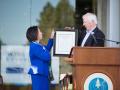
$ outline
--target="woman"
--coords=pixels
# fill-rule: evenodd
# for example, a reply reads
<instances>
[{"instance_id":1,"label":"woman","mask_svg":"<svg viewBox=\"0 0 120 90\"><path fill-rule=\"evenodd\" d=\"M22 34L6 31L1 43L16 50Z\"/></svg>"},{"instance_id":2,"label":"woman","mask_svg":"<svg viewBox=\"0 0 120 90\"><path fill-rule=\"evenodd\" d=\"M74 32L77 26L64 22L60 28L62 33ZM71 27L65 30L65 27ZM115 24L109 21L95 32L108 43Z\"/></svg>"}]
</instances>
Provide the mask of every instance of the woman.
<instances>
[{"instance_id":1,"label":"woman","mask_svg":"<svg viewBox=\"0 0 120 90\"><path fill-rule=\"evenodd\" d=\"M31 74L32 84L32 90L49 90L49 69L51 55L50 57L50 51L53 45L53 41L54 33L51 34L51 38L48 40L48 44L46 46L41 44L41 43L38 42L42 39L42 33L38 27L39 26L31 26L33 27L29 27L27 31L26 36L30 43L30 48L29 53L31 64L31 66L28 73Z\"/></svg>"}]
</instances>

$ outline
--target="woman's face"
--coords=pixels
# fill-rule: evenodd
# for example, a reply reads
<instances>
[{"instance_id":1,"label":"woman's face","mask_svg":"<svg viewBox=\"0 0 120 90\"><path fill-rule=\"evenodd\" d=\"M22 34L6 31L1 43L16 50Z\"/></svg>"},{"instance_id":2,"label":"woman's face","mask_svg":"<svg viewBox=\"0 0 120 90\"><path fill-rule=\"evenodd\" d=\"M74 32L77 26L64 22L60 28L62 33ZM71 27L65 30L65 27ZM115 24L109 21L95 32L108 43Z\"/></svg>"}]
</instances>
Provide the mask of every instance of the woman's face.
<instances>
[{"instance_id":1,"label":"woman's face","mask_svg":"<svg viewBox=\"0 0 120 90\"><path fill-rule=\"evenodd\" d=\"M38 27L38 40L41 40L42 38L42 33Z\"/></svg>"}]
</instances>

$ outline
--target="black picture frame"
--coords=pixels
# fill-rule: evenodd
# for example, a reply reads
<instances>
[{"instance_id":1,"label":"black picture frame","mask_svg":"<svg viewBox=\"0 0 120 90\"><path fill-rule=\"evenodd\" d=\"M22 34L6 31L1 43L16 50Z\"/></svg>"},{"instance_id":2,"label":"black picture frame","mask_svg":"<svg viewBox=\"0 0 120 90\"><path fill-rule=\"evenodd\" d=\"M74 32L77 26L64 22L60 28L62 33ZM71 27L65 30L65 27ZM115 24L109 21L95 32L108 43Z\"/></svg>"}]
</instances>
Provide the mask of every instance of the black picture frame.
<instances>
[{"instance_id":1,"label":"black picture frame","mask_svg":"<svg viewBox=\"0 0 120 90\"><path fill-rule=\"evenodd\" d=\"M58 30L56 30L55 33L54 43L53 50L53 55L56 56L69 56L70 52L72 48L73 47L77 45L78 35L77 34L77 30L73 29L75 30L67 30L61 29L63 30L60 29Z\"/></svg>"}]
</instances>

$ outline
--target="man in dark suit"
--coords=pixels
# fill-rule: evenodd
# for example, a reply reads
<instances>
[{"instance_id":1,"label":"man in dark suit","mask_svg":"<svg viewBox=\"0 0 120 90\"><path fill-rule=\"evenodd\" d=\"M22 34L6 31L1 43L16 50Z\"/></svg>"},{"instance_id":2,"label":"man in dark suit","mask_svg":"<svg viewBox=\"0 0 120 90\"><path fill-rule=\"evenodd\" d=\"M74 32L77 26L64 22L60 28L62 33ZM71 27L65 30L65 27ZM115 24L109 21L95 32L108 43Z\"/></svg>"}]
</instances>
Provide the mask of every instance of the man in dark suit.
<instances>
[{"instance_id":1,"label":"man in dark suit","mask_svg":"<svg viewBox=\"0 0 120 90\"><path fill-rule=\"evenodd\" d=\"M104 45L104 41L105 37L104 33L100 30L99 29L97 26L97 18L95 14L91 13L85 13L87 14L83 15L82 19L83 17L83 25L85 28L79 31L78 40L78 46L84 47L85 46L94 46L97 47L95 46L99 47L103 47Z\"/></svg>"}]
</instances>

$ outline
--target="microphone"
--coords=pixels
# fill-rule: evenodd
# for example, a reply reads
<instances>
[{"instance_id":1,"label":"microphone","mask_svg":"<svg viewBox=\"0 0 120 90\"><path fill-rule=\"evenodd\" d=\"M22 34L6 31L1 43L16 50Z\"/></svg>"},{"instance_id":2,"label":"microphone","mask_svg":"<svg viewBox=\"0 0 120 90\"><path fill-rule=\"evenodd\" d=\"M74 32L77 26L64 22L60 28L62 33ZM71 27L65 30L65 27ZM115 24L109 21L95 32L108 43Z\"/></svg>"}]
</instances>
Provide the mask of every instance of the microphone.
<instances>
[{"instance_id":1,"label":"microphone","mask_svg":"<svg viewBox=\"0 0 120 90\"><path fill-rule=\"evenodd\" d=\"M91 32L90 34L93 38L96 44L98 43L96 37L94 36L94 32Z\"/></svg>"},{"instance_id":2,"label":"microphone","mask_svg":"<svg viewBox=\"0 0 120 90\"><path fill-rule=\"evenodd\" d=\"M106 39L103 40L106 41L112 42L118 44L120 44L120 42L118 41L117 41Z\"/></svg>"},{"instance_id":3,"label":"microphone","mask_svg":"<svg viewBox=\"0 0 120 90\"><path fill-rule=\"evenodd\" d=\"M92 32L90 33L94 40L96 44L98 43L97 40L101 40L111 42L118 44L120 44L120 42L118 41L111 40L104 38L97 38L94 36L94 32Z\"/></svg>"},{"instance_id":4,"label":"microphone","mask_svg":"<svg viewBox=\"0 0 120 90\"><path fill-rule=\"evenodd\" d=\"M101 40L111 42L118 44L120 44L120 41L108 40L110 39L102 38L97 38L94 36L94 32L91 32L90 34L93 38L96 44L98 43L97 40Z\"/></svg>"}]
</instances>

